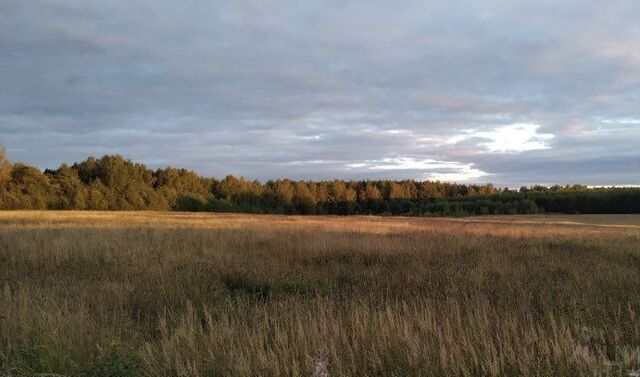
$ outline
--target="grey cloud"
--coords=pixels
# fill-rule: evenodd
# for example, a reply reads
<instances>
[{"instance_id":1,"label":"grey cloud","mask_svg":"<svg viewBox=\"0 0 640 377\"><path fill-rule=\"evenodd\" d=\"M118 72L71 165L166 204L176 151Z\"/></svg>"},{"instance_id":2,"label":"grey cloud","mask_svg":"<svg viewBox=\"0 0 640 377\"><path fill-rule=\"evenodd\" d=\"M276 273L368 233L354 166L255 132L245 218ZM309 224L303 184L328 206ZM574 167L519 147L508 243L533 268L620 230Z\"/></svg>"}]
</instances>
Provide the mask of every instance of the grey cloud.
<instances>
[{"instance_id":1,"label":"grey cloud","mask_svg":"<svg viewBox=\"0 0 640 377\"><path fill-rule=\"evenodd\" d=\"M584 0L515 2L506 0L434 2L414 1L299 1L272 2L237 0L175 2L167 0L146 1L10 0L0 3L0 142L6 146L11 158L47 167L105 153L119 153L154 166L173 164L216 175L232 173L262 179L290 176L296 178L424 178L430 171L417 169L377 170L345 167L369 161L409 158L418 161L433 160L477 168L489 175L476 179L510 185L573 180L591 184L636 183L640 180L640 153L635 145L640 138L638 123L613 124L606 119L640 119L640 31L636 19L640 6L636 0L623 0L606 3ZM469 130L483 133L517 123L540 124L539 132L554 135L547 149L504 155L489 154L478 139L450 145L445 141Z\"/></svg>"}]
</instances>

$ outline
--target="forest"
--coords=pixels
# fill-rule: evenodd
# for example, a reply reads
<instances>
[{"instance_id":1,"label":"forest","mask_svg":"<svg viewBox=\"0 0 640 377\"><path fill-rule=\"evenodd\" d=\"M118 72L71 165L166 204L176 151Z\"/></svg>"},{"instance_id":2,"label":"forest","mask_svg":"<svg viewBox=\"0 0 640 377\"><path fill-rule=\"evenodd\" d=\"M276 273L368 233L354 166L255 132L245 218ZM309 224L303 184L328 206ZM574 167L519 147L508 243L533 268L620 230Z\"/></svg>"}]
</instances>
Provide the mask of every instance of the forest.
<instances>
[{"instance_id":1,"label":"forest","mask_svg":"<svg viewBox=\"0 0 640 377\"><path fill-rule=\"evenodd\" d=\"M26 164L9 162L4 151L0 151L0 209L111 210L166 210L284 214L454 216L500 214L566 213L571 214L640 213L640 188L590 188L580 185L567 185L522 187L518 190L495 187L491 184L462 184L434 181L401 180L299 181L288 179L271 180L263 182L230 176L220 179L203 177L190 170L170 167L154 170L117 155L109 155L98 158L90 157L81 162L43 171Z\"/></svg>"}]
</instances>

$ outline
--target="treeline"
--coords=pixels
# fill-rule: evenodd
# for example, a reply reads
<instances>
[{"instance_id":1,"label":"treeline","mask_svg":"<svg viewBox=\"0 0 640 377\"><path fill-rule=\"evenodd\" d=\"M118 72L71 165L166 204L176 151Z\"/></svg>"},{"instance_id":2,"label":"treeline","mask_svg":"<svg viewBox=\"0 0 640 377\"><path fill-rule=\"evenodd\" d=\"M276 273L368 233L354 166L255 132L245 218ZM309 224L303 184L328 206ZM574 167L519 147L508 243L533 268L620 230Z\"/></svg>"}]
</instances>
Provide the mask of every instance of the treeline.
<instances>
[{"instance_id":1,"label":"treeline","mask_svg":"<svg viewBox=\"0 0 640 377\"><path fill-rule=\"evenodd\" d=\"M297 214L326 214L349 215L358 214L436 216L460 216L476 214L525 214L545 212L574 213L640 213L640 189L628 188L590 189L584 186L523 187L519 190L499 189L490 184L482 185L409 180L397 181L297 181L286 179L264 182L228 176L224 179L206 178L186 169L168 168L152 170L141 164L132 162L117 155L88 159L70 166L62 165L58 169L41 171L34 167L20 163L10 164L0 150L0 209L66 209L89 210L162 210Z\"/></svg>"}]
</instances>

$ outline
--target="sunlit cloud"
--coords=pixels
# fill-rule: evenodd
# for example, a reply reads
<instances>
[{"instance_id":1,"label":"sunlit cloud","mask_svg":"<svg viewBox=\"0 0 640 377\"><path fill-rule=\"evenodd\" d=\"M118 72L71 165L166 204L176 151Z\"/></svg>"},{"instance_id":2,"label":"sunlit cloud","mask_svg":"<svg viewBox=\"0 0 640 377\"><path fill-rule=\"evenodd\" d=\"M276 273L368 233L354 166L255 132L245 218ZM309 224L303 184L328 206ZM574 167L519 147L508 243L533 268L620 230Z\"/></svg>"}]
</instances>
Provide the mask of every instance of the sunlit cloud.
<instances>
[{"instance_id":1,"label":"sunlit cloud","mask_svg":"<svg viewBox=\"0 0 640 377\"><path fill-rule=\"evenodd\" d=\"M479 179L488 175L487 173L482 171L478 169L472 168L471 165L464 165L466 166L461 166L460 170L456 172L442 173L432 173L428 174L426 178L430 180L443 181L454 182L475 181Z\"/></svg>"},{"instance_id":2,"label":"sunlit cloud","mask_svg":"<svg viewBox=\"0 0 640 377\"><path fill-rule=\"evenodd\" d=\"M528 151L550 149L549 141L554 138L554 134L542 133L538 133L539 125L528 123L518 123L497 127L490 131L479 131L467 130L465 134L452 136L448 141L449 144L456 144L469 139L478 139L479 141L477 145L492 153L514 153Z\"/></svg>"},{"instance_id":3,"label":"sunlit cloud","mask_svg":"<svg viewBox=\"0 0 640 377\"><path fill-rule=\"evenodd\" d=\"M424 179L448 181L465 181L476 180L489 174L479 169L475 168L473 163L464 163L452 161L443 161L432 159L418 159L410 157L401 157L397 158L386 158L379 160L371 160L362 162L347 164L346 167L350 169L370 170L379 171L400 171L409 170L418 172Z\"/></svg>"}]
</instances>

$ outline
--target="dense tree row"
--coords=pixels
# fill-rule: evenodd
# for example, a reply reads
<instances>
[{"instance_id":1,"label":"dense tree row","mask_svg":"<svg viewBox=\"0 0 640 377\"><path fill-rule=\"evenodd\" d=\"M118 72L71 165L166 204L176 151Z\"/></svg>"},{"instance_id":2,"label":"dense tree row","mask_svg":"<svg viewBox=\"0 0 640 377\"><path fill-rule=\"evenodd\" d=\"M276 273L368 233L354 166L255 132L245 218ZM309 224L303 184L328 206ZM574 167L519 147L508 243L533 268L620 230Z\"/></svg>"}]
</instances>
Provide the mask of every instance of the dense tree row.
<instances>
[{"instance_id":1,"label":"dense tree row","mask_svg":"<svg viewBox=\"0 0 640 377\"><path fill-rule=\"evenodd\" d=\"M523 187L519 191L496 188L490 184L482 185L407 180L399 181L296 181L285 179L263 183L229 176L221 180L202 177L191 171L169 167L152 171L142 164L134 163L119 156L105 156L99 159L91 158L71 166L63 165L55 170L41 171L31 166L20 163L10 164L0 150L0 209L78 209L101 210L174 210L298 214L340 214L448 215L537 213L542 212L582 213L640 213L640 190L627 188L615 189L588 189L583 186Z\"/></svg>"}]
</instances>

